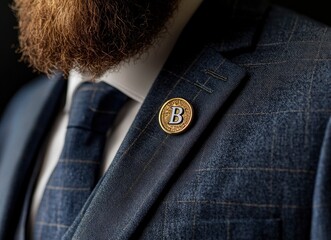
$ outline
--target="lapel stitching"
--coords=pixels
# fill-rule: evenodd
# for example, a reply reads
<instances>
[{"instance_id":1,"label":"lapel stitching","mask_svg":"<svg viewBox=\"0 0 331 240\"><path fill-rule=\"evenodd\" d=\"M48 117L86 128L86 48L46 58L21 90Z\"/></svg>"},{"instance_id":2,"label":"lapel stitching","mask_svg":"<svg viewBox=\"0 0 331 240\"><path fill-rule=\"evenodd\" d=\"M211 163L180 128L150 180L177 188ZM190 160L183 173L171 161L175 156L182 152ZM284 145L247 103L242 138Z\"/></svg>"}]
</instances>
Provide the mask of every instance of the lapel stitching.
<instances>
[{"instance_id":1,"label":"lapel stitching","mask_svg":"<svg viewBox=\"0 0 331 240\"><path fill-rule=\"evenodd\" d=\"M200 90L197 95L193 98L194 103L196 99L200 94L203 89L204 91L205 86L206 87L205 85L210 81L211 77L210 74L204 84L201 85L200 89L201 88ZM220 70L218 69L225 63L225 59L223 59L223 60L216 69L216 70ZM202 89L201 87L203 87Z\"/></svg>"}]
</instances>

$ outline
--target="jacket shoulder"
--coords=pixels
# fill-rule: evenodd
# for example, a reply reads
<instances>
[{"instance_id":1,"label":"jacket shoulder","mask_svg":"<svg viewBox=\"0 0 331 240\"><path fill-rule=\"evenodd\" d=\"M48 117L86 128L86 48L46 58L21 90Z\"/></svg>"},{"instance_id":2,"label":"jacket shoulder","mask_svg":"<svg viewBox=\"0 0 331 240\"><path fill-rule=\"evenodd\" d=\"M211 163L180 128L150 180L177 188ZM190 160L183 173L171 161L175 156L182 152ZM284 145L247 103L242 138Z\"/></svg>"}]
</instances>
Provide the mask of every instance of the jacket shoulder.
<instances>
[{"instance_id":1,"label":"jacket shoulder","mask_svg":"<svg viewBox=\"0 0 331 240\"><path fill-rule=\"evenodd\" d=\"M273 5L270 9L267 17L261 40L260 39L259 44L277 44L300 43L304 43L312 45L321 45L323 46L328 45L330 51L331 35L330 27L328 25L296 12L277 5Z\"/></svg>"}]
</instances>

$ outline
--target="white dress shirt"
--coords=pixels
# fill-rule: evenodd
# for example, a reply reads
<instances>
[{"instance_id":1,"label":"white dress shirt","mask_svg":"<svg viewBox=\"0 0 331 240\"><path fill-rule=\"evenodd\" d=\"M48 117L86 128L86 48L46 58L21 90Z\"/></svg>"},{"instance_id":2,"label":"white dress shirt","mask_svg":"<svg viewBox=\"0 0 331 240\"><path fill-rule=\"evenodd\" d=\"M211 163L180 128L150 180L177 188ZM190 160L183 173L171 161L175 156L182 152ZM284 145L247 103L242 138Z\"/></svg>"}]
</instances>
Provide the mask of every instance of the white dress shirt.
<instances>
[{"instance_id":1,"label":"white dress shirt","mask_svg":"<svg viewBox=\"0 0 331 240\"><path fill-rule=\"evenodd\" d=\"M142 57L137 60L131 60L122 64L116 71L108 71L96 81L104 81L126 94L130 99L123 108L116 119L114 125L108 135L107 143L101 173L102 174L107 170L131 125L145 98L153 83L163 66L175 44L178 37L184 27L203 0L181 0L177 10L167 24L167 30L160 38ZM76 87L83 81L90 81L89 76L84 75L74 70L69 73L68 81L67 100L64 108L59 114L50 136L47 146L42 167L33 196L29 220L31 229L45 188L48 180L55 167L60 156L64 141L68 119L68 111L70 107L72 95Z\"/></svg>"}]
</instances>

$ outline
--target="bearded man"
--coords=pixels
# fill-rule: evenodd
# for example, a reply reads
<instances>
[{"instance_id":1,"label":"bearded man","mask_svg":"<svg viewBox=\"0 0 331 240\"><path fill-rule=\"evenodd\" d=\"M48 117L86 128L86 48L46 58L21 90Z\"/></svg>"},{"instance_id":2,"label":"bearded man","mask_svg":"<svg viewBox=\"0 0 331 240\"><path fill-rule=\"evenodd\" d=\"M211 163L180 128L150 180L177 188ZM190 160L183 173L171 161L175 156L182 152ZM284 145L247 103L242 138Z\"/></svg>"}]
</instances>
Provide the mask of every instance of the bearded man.
<instances>
[{"instance_id":1,"label":"bearded man","mask_svg":"<svg viewBox=\"0 0 331 240\"><path fill-rule=\"evenodd\" d=\"M270 6L263 1L171 0L87 0L58 1L54 0L15 0L14 7L18 17L22 58L38 71L46 74L22 89L11 102L0 124L0 239L298 239L327 239L331 234L331 156L330 86L331 76L331 31L327 26L277 6Z\"/></svg>"}]
</instances>

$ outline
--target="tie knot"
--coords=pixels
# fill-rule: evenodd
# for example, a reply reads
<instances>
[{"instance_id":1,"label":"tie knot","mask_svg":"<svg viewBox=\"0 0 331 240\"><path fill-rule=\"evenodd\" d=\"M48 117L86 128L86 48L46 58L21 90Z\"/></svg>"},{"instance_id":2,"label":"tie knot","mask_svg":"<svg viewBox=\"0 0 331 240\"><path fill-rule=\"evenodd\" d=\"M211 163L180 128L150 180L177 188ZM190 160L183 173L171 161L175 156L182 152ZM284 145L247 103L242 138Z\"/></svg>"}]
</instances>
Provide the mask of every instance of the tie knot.
<instances>
[{"instance_id":1,"label":"tie knot","mask_svg":"<svg viewBox=\"0 0 331 240\"><path fill-rule=\"evenodd\" d=\"M127 99L127 96L115 88L111 86L104 82L93 83L91 82L84 82L79 85L74 94L70 111L68 128L76 127L77 128L83 128L88 130L106 133L114 121L119 111Z\"/></svg>"}]
</instances>

